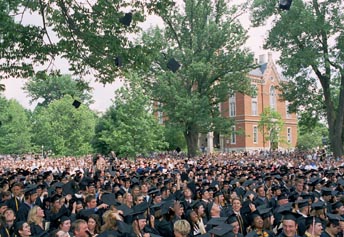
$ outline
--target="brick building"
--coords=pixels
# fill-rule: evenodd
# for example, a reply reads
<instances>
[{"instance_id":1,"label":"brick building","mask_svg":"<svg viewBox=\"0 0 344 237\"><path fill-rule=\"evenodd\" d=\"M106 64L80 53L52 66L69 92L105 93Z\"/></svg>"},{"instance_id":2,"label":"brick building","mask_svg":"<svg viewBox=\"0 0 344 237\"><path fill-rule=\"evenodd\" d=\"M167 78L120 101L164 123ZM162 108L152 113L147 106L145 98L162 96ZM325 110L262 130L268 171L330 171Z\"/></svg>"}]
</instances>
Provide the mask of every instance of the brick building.
<instances>
[{"instance_id":1,"label":"brick building","mask_svg":"<svg viewBox=\"0 0 344 237\"><path fill-rule=\"evenodd\" d=\"M256 87L257 97L253 97L239 93L231 94L227 101L221 104L220 108L222 116L228 117L235 120L235 126L232 127L232 131L241 131L237 133L232 132L230 136L224 136L220 134L209 133L206 135L200 135L199 140L199 146L206 146L211 153L214 146L225 152L238 151L269 150L271 146L270 141L264 139L262 132L258 128L258 123L260 120L260 115L266 107L273 108L280 113L284 122L284 128L279 132L285 142L279 142L278 149L294 149L297 142L297 119L296 114L291 114L287 112L288 105L288 101L281 101L277 87L283 79L279 74L270 52L266 61L264 55L260 56L259 61L260 67L249 72L249 77L252 81L252 85Z\"/></svg>"}]
</instances>

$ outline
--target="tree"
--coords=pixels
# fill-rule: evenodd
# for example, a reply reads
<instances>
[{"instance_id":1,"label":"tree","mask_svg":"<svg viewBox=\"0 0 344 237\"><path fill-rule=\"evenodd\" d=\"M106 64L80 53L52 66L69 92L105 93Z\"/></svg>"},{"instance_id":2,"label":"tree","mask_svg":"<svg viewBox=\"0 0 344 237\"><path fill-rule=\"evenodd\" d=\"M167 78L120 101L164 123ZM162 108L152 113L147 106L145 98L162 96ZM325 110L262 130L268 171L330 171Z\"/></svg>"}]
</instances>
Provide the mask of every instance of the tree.
<instances>
[{"instance_id":1,"label":"tree","mask_svg":"<svg viewBox=\"0 0 344 237\"><path fill-rule=\"evenodd\" d=\"M250 82L246 76L248 71L253 68L253 56L243 46L247 38L246 33L236 18L240 13L239 8L229 8L227 1L219 0L215 2L206 0L184 0L181 8L177 7L173 1L152 1L152 8L156 14L160 16L165 24L166 29L153 28L142 36L143 45L150 48L150 56L146 60L150 62L151 66L148 70L144 71L141 76L145 82L145 86L153 91L153 99L161 104L161 110L172 125L182 129L187 145L189 157L196 155L198 134L216 130L220 125L229 124L228 119L220 117L219 103L225 101L231 92L249 93L250 89ZM167 68L167 63L176 60L181 66L175 73ZM228 126L224 126L224 130L228 130Z\"/></svg>"},{"instance_id":2,"label":"tree","mask_svg":"<svg viewBox=\"0 0 344 237\"><path fill-rule=\"evenodd\" d=\"M284 123L282 117L276 110L269 108L271 107L266 107L260 116L261 118L259 122L258 123L258 127L260 131L261 131L263 135L264 143L266 142L270 142L270 148L273 150L278 149L278 145L280 142L284 142L284 138L280 134L283 129ZM265 148L265 143L264 146Z\"/></svg>"},{"instance_id":3,"label":"tree","mask_svg":"<svg viewBox=\"0 0 344 237\"><path fill-rule=\"evenodd\" d=\"M33 76L35 72L33 67L43 65L53 59L56 55L57 50L56 45L50 43L46 43L44 39L47 35L47 31L46 27L36 26L29 24L23 24L23 15L30 10L34 11L45 10L40 8L38 3L43 1L33 1L15 0L13 1L0 1L0 54L1 62L0 73L2 78L8 78L12 77L27 78Z\"/></svg>"},{"instance_id":4,"label":"tree","mask_svg":"<svg viewBox=\"0 0 344 237\"><path fill-rule=\"evenodd\" d=\"M128 75L129 81L124 87L119 89L116 94L117 94L114 107L110 108L104 117L108 119L103 124L104 130L100 131L99 140L105 142L110 148L108 150L113 150L121 157L127 156L132 158L139 154L147 155L150 152L165 149L168 145L164 140L164 131L162 126L157 123L157 120L152 113L150 98L143 89L140 84L138 76L133 73Z\"/></svg>"},{"instance_id":5,"label":"tree","mask_svg":"<svg viewBox=\"0 0 344 237\"><path fill-rule=\"evenodd\" d=\"M343 132L344 110L344 68L343 64L344 56L343 52L344 42L344 33L342 12L343 6L342 1L324 1L314 0L310 1L294 0L289 11L278 11L276 7L269 1L254 0L252 8L253 10L253 22L255 26L264 24L265 20L272 16L274 17L273 26L266 40L264 48L267 48L280 51L281 55L279 63L283 69L283 74L291 80L282 88L283 94L285 99L292 102L291 112L294 112L301 108L308 111L308 118L313 118L319 115L323 112L327 119L330 142L335 156L341 156L343 153ZM322 86L318 90L318 84Z\"/></svg>"},{"instance_id":6,"label":"tree","mask_svg":"<svg viewBox=\"0 0 344 237\"><path fill-rule=\"evenodd\" d=\"M77 109L72 106L73 99L68 95L59 100L55 100L46 107L36 107L33 116L33 127L34 135L33 142L39 147L43 145L46 150L51 150L56 155L84 155L92 153L93 151L90 143L94 135L94 131L96 120L95 114L87 107L83 105Z\"/></svg>"},{"instance_id":7,"label":"tree","mask_svg":"<svg viewBox=\"0 0 344 237\"><path fill-rule=\"evenodd\" d=\"M0 154L21 154L26 153L31 151L31 127L29 119L29 112L24 109L18 102L12 99L7 101L4 97L0 97Z\"/></svg>"},{"instance_id":8,"label":"tree","mask_svg":"<svg viewBox=\"0 0 344 237\"><path fill-rule=\"evenodd\" d=\"M323 139L328 137L328 129L327 127L320 123L316 123L311 130L308 126L301 125L299 128L299 133L298 137L297 148L301 150L310 150L315 149L319 147L322 147L327 144L323 144Z\"/></svg>"},{"instance_id":9,"label":"tree","mask_svg":"<svg viewBox=\"0 0 344 237\"><path fill-rule=\"evenodd\" d=\"M87 104L91 103L91 95L90 93L91 89L88 84L79 80L75 80L69 75L58 76L54 75L48 76L41 72L40 77L36 77L26 82L23 89L27 92L31 99L30 103L37 101L44 100L38 104L44 106L48 106L52 101L62 99L64 96L69 95L74 98L80 100L82 103Z\"/></svg>"}]
</instances>

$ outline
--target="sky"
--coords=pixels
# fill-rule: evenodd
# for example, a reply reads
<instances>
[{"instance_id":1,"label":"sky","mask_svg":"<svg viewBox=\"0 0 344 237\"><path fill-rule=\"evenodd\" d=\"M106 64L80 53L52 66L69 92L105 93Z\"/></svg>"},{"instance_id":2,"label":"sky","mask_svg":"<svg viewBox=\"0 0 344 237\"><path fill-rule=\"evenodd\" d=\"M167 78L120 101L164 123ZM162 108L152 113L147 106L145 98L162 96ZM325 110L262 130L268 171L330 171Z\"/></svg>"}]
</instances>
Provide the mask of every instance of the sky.
<instances>
[{"instance_id":1,"label":"sky","mask_svg":"<svg viewBox=\"0 0 344 237\"><path fill-rule=\"evenodd\" d=\"M91 87L93 87L93 100L95 101L90 107L92 110L100 112L105 112L108 107L112 104L115 90L121 86L121 82L118 80L111 84L104 85L100 83L95 82L94 78L90 77L89 79ZM245 13L239 18L245 28L248 30L249 38L245 46L249 48L254 52L256 58L263 54L267 55L268 51L263 50L262 46L269 27L269 23L264 27L250 28L249 14ZM36 104L30 104L30 99L26 93L22 90L25 80L21 79L7 79L1 81L6 87L4 94L7 99L13 98L17 100L26 108L33 110ZM149 16L145 22L141 24L142 29L147 29L151 26L163 24L160 18L156 16ZM68 62L65 60L57 59L54 64L56 68L60 69L63 74L68 74ZM38 16L26 15L23 20L24 24L40 24L41 20ZM276 61L279 58L277 53L272 52L273 59ZM50 33L49 33L54 39L55 36ZM235 0L239 2L243 0Z\"/></svg>"}]
</instances>

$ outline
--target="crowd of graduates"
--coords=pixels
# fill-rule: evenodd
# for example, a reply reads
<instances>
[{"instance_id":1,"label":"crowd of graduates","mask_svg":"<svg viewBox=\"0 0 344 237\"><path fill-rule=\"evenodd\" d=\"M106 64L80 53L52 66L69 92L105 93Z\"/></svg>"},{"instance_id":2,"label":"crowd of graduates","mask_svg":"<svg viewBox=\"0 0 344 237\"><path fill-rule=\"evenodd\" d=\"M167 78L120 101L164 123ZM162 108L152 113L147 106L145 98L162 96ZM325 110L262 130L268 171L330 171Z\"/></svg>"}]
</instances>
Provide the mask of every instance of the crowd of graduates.
<instances>
[{"instance_id":1,"label":"crowd of graduates","mask_svg":"<svg viewBox=\"0 0 344 237\"><path fill-rule=\"evenodd\" d=\"M24 237L32 236L83 237L89 236L138 237L191 237L195 236L252 237L342 237L344 232L344 160L328 157L324 159L309 154L299 153L278 153L269 155L233 153L229 154L203 155L191 159L179 154L162 154L148 158L138 158L134 161L127 159L118 159L114 156L106 157L101 156L78 158L73 157L17 160L9 159L0 161L0 233L1 237L19 236Z\"/></svg>"}]
</instances>

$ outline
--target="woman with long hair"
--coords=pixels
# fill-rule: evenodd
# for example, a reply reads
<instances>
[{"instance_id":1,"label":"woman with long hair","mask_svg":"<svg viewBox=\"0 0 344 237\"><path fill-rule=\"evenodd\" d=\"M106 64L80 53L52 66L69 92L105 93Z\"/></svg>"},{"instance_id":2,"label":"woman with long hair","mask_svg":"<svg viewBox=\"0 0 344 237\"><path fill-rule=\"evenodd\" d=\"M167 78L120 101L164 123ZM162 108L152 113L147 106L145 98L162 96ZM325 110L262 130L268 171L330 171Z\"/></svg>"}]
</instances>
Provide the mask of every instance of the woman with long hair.
<instances>
[{"instance_id":1,"label":"woman with long hair","mask_svg":"<svg viewBox=\"0 0 344 237\"><path fill-rule=\"evenodd\" d=\"M100 217L96 214L91 214L88 218L87 225L88 223L88 229L90 233L92 236L93 237L97 236L100 232Z\"/></svg>"},{"instance_id":2,"label":"woman with long hair","mask_svg":"<svg viewBox=\"0 0 344 237\"><path fill-rule=\"evenodd\" d=\"M38 236L43 233L46 229L44 217L45 217L44 211L41 207L37 206L33 206L35 207L31 208L28 214L28 218L27 221L30 226L32 236Z\"/></svg>"}]
</instances>

